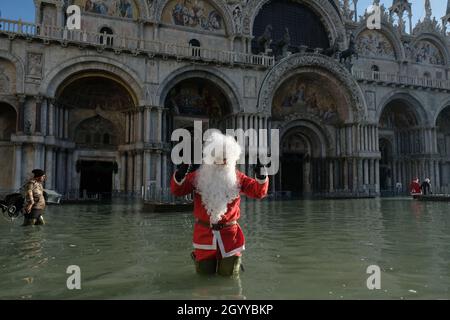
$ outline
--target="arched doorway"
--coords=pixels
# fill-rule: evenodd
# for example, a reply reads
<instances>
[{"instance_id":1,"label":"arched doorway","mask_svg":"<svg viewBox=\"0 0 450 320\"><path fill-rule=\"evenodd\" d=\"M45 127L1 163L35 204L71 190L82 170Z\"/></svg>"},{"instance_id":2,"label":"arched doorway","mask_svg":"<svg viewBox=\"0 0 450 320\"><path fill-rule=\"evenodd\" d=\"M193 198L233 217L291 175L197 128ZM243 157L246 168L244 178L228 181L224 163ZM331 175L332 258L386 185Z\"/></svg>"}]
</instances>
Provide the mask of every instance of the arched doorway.
<instances>
[{"instance_id":1,"label":"arched doorway","mask_svg":"<svg viewBox=\"0 0 450 320\"><path fill-rule=\"evenodd\" d=\"M381 154L380 167L380 181L382 192L392 192L397 183L401 183L402 191L407 191L409 184L413 178L418 177L423 180L428 170L423 155L425 151L423 127L422 123L423 119L420 116L420 112L409 102L403 99L392 99L384 108L379 121L379 146Z\"/></svg>"},{"instance_id":2,"label":"arched doorway","mask_svg":"<svg viewBox=\"0 0 450 320\"><path fill-rule=\"evenodd\" d=\"M437 179L436 184L446 188L446 193L450 186L450 106L447 106L440 112L437 118L436 124L437 132L437 147L438 155L439 159L436 165L438 170L441 173L436 177Z\"/></svg>"},{"instance_id":3,"label":"arched doorway","mask_svg":"<svg viewBox=\"0 0 450 320\"><path fill-rule=\"evenodd\" d=\"M393 156L392 143L386 138L380 138L379 141L379 149L381 154L381 158L379 166L380 174L380 186L381 190L389 190L393 188L392 166Z\"/></svg>"},{"instance_id":4,"label":"arched doorway","mask_svg":"<svg viewBox=\"0 0 450 320\"><path fill-rule=\"evenodd\" d=\"M75 141L77 149L90 150L100 150L104 151L109 150L114 152L118 146L118 131L112 122L98 115L81 122L75 130ZM83 193L92 194L100 194L104 197L110 197L113 189L113 181L114 169L118 162L113 161L101 161L84 159L86 160L78 160L76 168L80 175L80 197Z\"/></svg>"},{"instance_id":5,"label":"arched doorway","mask_svg":"<svg viewBox=\"0 0 450 320\"><path fill-rule=\"evenodd\" d=\"M329 175L329 168L327 165L325 139L321 130L315 123L303 120L297 120L290 124L291 128L286 131L281 138L281 156L280 161L281 165L279 173L275 178L276 190L288 193L292 197L298 197L307 196L314 193L327 192L330 186Z\"/></svg>"},{"instance_id":6,"label":"arched doorway","mask_svg":"<svg viewBox=\"0 0 450 320\"><path fill-rule=\"evenodd\" d=\"M0 165L2 169L0 172L0 191L5 190L11 191L14 187L14 175L15 165L14 150L14 146L11 142L11 135L16 132L16 119L17 117L15 109L10 105L6 103L0 102L0 151L1 155L0 160Z\"/></svg>"},{"instance_id":7,"label":"arched doorway","mask_svg":"<svg viewBox=\"0 0 450 320\"><path fill-rule=\"evenodd\" d=\"M348 176L343 177L343 171L344 163L344 159L336 159L330 150L331 140L329 132L335 132L345 124L345 120L351 118L351 111L348 105L349 98L346 91L330 73L323 70L317 70L306 68L296 74L285 79L274 93L272 107L272 124L281 128L283 132L280 144L281 148L280 171L275 180L275 190L284 192L288 191L291 196L306 196L324 193L332 193L339 189L349 188L349 184L343 182Z\"/></svg>"},{"instance_id":8,"label":"arched doorway","mask_svg":"<svg viewBox=\"0 0 450 320\"><path fill-rule=\"evenodd\" d=\"M128 135L134 129L126 123L125 111L135 109L136 99L133 93L126 83L113 74L102 72L90 71L92 72L83 72L72 76L61 84L57 90L55 104L57 108L67 111L68 117L67 139L74 143L74 149L66 153L57 153L55 161L57 165L54 174L57 178L56 183L57 190L63 190L65 185L71 186L70 190L65 190L76 195L82 195L88 193L100 193L105 197L110 197L113 191L122 190L127 175L118 175L118 164L130 175L134 176L134 172L125 170L127 164L126 159L122 163L119 153L119 146L125 144ZM66 179L74 180L69 184L65 183ZM63 158L60 162L58 157ZM59 174L63 174L62 179Z\"/></svg>"}]
</instances>

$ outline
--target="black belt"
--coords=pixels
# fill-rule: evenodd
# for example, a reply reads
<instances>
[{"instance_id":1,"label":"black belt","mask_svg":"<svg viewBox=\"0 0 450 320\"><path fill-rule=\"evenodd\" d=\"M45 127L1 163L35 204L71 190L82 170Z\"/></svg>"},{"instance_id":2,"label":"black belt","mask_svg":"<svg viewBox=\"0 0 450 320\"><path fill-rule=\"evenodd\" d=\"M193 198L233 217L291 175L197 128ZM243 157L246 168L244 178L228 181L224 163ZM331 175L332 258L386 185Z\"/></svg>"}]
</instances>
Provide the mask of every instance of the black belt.
<instances>
[{"instance_id":1,"label":"black belt","mask_svg":"<svg viewBox=\"0 0 450 320\"><path fill-rule=\"evenodd\" d=\"M215 231L219 231L227 227L229 227L237 224L237 220L232 221L224 224L223 223L213 224L210 223L205 221L200 220L196 218L195 221L197 224L208 227Z\"/></svg>"}]
</instances>

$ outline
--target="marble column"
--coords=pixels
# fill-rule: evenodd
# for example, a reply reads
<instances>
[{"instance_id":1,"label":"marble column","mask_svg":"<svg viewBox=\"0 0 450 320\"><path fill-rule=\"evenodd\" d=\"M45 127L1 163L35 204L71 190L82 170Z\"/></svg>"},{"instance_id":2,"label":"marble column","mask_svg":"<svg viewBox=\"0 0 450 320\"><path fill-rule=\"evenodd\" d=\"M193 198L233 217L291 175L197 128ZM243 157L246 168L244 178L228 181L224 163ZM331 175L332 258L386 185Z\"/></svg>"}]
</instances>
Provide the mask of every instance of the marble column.
<instances>
[{"instance_id":1,"label":"marble column","mask_svg":"<svg viewBox=\"0 0 450 320\"><path fill-rule=\"evenodd\" d=\"M129 193L134 191L133 184L133 171L134 157L133 152L128 152L127 157L127 190Z\"/></svg>"},{"instance_id":2,"label":"marble column","mask_svg":"<svg viewBox=\"0 0 450 320\"><path fill-rule=\"evenodd\" d=\"M357 167L358 177L358 189L361 188L364 183L364 174L363 161L360 157L357 161L358 169Z\"/></svg>"},{"instance_id":3,"label":"marble column","mask_svg":"<svg viewBox=\"0 0 450 320\"><path fill-rule=\"evenodd\" d=\"M143 177L142 166L142 152L138 151L135 155L135 169L134 167L135 183L134 188L140 195L142 191L142 185L143 185L142 181Z\"/></svg>"},{"instance_id":4,"label":"marble column","mask_svg":"<svg viewBox=\"0 0 450 320\"><path fill-rule=\"evenodd\" d=\"M55 134L55 109L54 104L52 100L49 100L48 103L48 135L50 136L54 136Z\"/></svg>"},{"instance_id":5,"label":"marble column","mask_svg":"<svg viewBox=\"0 0 450 320\"><path fill-rule=\"evenodd\" d=\"M64 110L64 139L68 139L69 137L69 110L70 109L66 108Z\"/></svg>"},{"instance_id":6,"label":"marble column","mask_svg":"<svg viewBox=\"0 0 450 320\"><path fill-rule=\"evenodd\" d=\"M41 133L42 132L41 123L41 118L42 114L41 112L42 106L42 102L43 98L41 96L37 96L36 98L35 96L35 130L33 130L37 133Z\"/></svg>"},{"instance_id":7,"label":"marble column","mask_svg":"<svg viewBox=\"0 0 450 320\"><path fill-rule=\"evenodd\" d=\"M151 108L147 106L148 107L145 107L144 126L144 141L147 143L151 141L151 131L152 127L151 120Z\"/></svg>"},{"instance_id":8,"label":"marble column","mask_svg":"<svg viewBox=\"0 0 450 320\"><path fill-rule=\"evenodd\" d=\"M158 114L157 135L157 142L162 142L162 108L158 108L157 110Z\"/></svg>"},{"instance_id":9,"label":"marble column","mask_svg":"<svg viewBox=\"0 0 450 320\"><path fill-rule=\"evenodd\" d=\"M62 106L59 110L59 138L63 138L64 136L64 112L65 110Z\"/></svg>"},{"instance_id":10,"label":"marble column","mask_svg":"<svg viewBox=\"0 0 450 320\"><path fill-rule=\"evenodd\" d=\"M156 155L156 187L159 188L157 189L162 188L162 182L161 184L162 178L161 166L162 158L161 151L159 150L157 150Z\"/></svg>"},{"instance_id":11,"label":"marble column","mask_svg":"<svg viewBox=\"0 0 450 320\"><path fill-rule=\"evenodd\" d=\"M368 186L369 184L369 161L368 159L364 159L363 161L364 181L364 185Z\"/></svg>"},{"instance_id":12,"label":"marble column","mask_svg":"<svg viewBox=\"0 0 450 320\"><path fill-rule=\"evenodd\" d=\"M379 165L379 159L375 160L375 179L376 177L375 184L375 192L378 193L380 192L380 182Z\"/></svg>"},{"instance_id":13,"label":"marble column","mask_svg":"<svg viewBox=\"0 0 450 320\"><path fill-rule=\"evenodd\" d=\"M151 153L149 150L145 150L144 153L144 172L145 182L144 180L145 188L148 192L149 191L148 189L152 180L151 171L152 166L151 165Z\"/></svg>"},{"instance_id":14,"label":"marble column","mask_svg":"<svg viewBox=\"0 0 450 320\"><path fill-rule=\"evenodd\" d=\"M126 153L124 152L120 152L120 161L119 165L120 179L120 192L124 192L126 189L126 174L127 170L126 165Z\"/></svg>"},{"instance_id":15,"label":"marble column","mask_svg":"<svg viewBox=\"0 0 450 320\"><path fill-rule=\"evenodd\" d=\"M130 117L129 112L126 112L124 113L125 117L125 140L126 144L130 143Z\"/></svg>"},{"instance_id":16,"label":"marble column","mask_svg":"<svg viewBox=\"0 0 450 320\"><path fill-rule=\"evenodd\" d=\"M344 186L344 190L347 191L349 190L349 172L348 168L349 166L347 158L346 157L343 161L343 170Z\"/></svg>"},{"instance_id":17,"label":"marble column","mask_svg":"<svg viewBox=\"0 0 450 320\"><path fill-rule=\"evenodd\" d=\"M25 110L26 95L19 95L18 98L18 108L17 127L17 132L20 134L24 132Z\"/></svg>"},{"instance_id":18,"label":"marble column","mask_svg":"<svg viewBox=\"0 0 450 320\"><path fill-rule=\"evenodd\" d=\"M54 167L53 156L53 147L51 146L46 146L45 168L46 174L47 179L46 180L46 187L50 189L54 189L55 187L54 183L55 179L53 171Z\"/></svg>"},{"instance_id":19,"label":"marble column","mask_svg":"<svg viewBox=\"0 0 450 320\"><path fill-rule=\"evenodd\" d=\"M170 175L167 171L167 154L165 153L163 153L162 166L162 186L165 191L168 187L168 182Z\"/></svg>"},{"instance_id":20,"label":"marble column","mask_svg":"<svg viewBox=\"0 0 450 320\"><path fill-rule=\"evenodd\" d=\"M73 155L74 156L73 150L68 150L66 154L67 159L66 162L66 192L68 193L73 191L73 173L75 170Z\"/></svg>"},{"instance_id":21,"label":"marble column","mask_svg":"<svg viewBox=\"0 0 450 320\"><path fill-rule=\"evenodd\" d=\"M40 118L41 126L41 132L44 136L48 135L48 101L47 99L43 99L41 106L41 120Z\"/></svg>"},{"instance_id":22,"label":"marble column","mask_svg":"<svg viewBox=\"0 0 450 320\"><path fill-rule=\"evenodd\" d=\"M14 189L17 190L21 187L23 181L22 178L22 145L20 144L16 144L14 145L15 151L15 158L14 177L15 175Z\"/></svg>"},{"instance_id":23,"label":"marble column","mask_svg":"<svg viewBox=\"0 0 450 320\"><path fill-rule=\"evenodd\" d=\"M138 142L142 142L143 140L143 112L141 108L138 110L137 117L137 140Z\"/></svg>"}]
</instances>

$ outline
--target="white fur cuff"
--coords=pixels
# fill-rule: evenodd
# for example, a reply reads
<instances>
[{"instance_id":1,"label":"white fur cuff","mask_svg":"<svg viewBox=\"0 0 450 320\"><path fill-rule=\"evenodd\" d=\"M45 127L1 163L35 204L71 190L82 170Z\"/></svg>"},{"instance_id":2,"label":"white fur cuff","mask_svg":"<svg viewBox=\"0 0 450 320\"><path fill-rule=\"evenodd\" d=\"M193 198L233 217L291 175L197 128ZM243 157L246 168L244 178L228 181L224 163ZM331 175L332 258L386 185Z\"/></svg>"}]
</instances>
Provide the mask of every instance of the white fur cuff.
<instances>
[{"instance_id":1,"label":"white fur cuff","mask_svg":"<svg viewBox=\"0 0 450 320\"><path fill-rule=\"evenodd\" d=\"M268 176L265 176L267 177L263 180L259 179L255 177L255 179L259 184L263 184L267 182L268 178Z\"/></svg>"},{"instance_id":2,"label":"white fur cuff","mask_svg":"<svg viewBox=\"0 0 450 320\"><path fill-rule=\"evenodd\" d=\"M178 186L181 186L184 182L186 178L186 176L179 182L177 181L175 173L174 172L173 178L175 182Z\"/></svg>"}]
</instances>

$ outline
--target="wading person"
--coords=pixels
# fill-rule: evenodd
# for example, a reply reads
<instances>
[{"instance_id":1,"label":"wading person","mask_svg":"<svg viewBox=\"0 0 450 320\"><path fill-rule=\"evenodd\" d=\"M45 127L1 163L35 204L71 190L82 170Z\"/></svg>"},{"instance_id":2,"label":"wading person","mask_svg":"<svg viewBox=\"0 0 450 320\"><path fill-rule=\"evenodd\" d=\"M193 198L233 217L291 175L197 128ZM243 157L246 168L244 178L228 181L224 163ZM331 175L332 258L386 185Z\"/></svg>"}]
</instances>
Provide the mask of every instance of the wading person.
<instances>
[{"instance_id":1,"label":"wading person","mask_svg":"<svg viewBox=\"0 0 450 320\"><path fill-rule=\"evenodd\" d=\"M24 221L23 225L41 225L45 224L44 220L42 216L44 210L46 205L44 194L43 182L44 182L46 177L44 171L40 169L36 169L32 171L34 177L29 180L25 186L25 201L26 203L25 208Z\"/></svg>"},{"instance_id":2,"label":"wading person","mask_svg":"<svg viewBox=\"0 0 450 320\"><path fill-rule=\"evenodd\" d=\"M418 195L422 194L419 181L419 178L416 178L411 182L410 187L410 194L414 196L414 195Z\"/></svg>"},{"instance_id":3,"label":"wading person","mask_svg":"<svg viewBox=\"0 0 450 320\"><path fill-rule=\"evenodd\" d=\"M214 132L205 144L205 150L223 150L223 152L211 153L204 152L203 164L195 172L190 165L182 164L174 174L171 180L171 192L177 196L183 196L194 192L194 211L195 221L193 239L194 252L192 254L198 274L216 274L227 276L238 275L240 269L241 253L245 248L245 241L243 233L238 223L240 216L240 193L244 194L250 198L263 199L267 194L269 183L265 168L259 164L255 167L255 178L250 178L236 169L236 165L241 153L241 148L233 137Z\"/></svg>"},{"instance_id":4,"label":"wading person","mask_svg":"<svg viewBox=\"0 0 450 320\"><path fill-rule=\"evenodd\" d=\"M423 194L426 195L431 194L431 180L428 178L426 178L422 183L420 187L422 191Z\"/></svg>"}]
</instances>

